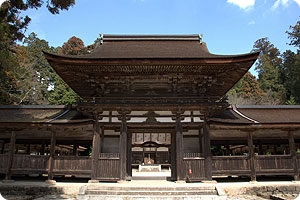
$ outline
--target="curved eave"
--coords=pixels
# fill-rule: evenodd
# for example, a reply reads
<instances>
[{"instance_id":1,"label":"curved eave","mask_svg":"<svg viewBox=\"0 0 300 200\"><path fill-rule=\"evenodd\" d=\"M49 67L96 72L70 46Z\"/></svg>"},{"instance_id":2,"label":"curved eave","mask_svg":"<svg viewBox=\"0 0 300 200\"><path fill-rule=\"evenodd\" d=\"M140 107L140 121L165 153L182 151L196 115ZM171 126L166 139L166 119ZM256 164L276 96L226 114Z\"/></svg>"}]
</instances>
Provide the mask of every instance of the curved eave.
<instances>
[{"instance_id":1,"label":"curved eave","mask_svg":"<svg viewBox=\"0 0 300 200\"><path fill-rule=\"evenodd\" d=\"M138 64L136 63L143 64L181 64L219 64L244 62L251 61L255 61L258 57L260 52L254 52L245 54L235 55L213 55L212 53L210 57L193 57L161 58L155 58L151 57L147 58L116 58L92 58L80 56L74 56L60 55L47 52L43 52L46 58L50 63L66 64L79 65L86 65L119 64Z\"/></svg>"}]
</instances>

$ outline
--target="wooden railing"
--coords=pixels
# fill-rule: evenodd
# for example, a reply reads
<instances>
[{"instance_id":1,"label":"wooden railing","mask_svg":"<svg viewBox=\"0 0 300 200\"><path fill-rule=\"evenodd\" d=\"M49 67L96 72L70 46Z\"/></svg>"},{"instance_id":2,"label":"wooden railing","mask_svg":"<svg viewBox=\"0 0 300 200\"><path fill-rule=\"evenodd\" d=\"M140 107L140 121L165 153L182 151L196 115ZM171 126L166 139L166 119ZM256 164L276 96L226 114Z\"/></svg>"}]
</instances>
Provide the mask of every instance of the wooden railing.
<instances>
[{"instance_id":1,"label":"wooden railing","mask_svg":"<svg viewBox=\"0 0 300 200\"><path fill-rule=\"evenodd\" d=\"M48 167L48 161L49 157L48 156L40 155L25 155L15 154L13 158L12 171L16 174L21 174L40 173L47 173Z\"/></svg>"},{"instance_id":2,"label":"wooden railing","mask_svg":"<svg viewBox=\"0 0 300 200\"><path fill-rule=\"evenodd\" d=\"M204 180L205 178L205 169L204 165L205 159L202 157L200 157L200 153L184 153L183 166L184 166L181 171L182 175L183 178L187 181L193 181Z\"/></svg>"},{"instance_id":3,"label":"wooden railing","mask_svg":"<svg viewBox=\"0 0 300 200\"><path fill-rule=\"evenodd\" d=\"M250 168L247 156L213 156L212 159L212 171L213 175L238 175L249 174Z\"/></svg>"},{"instance_id":4,"label":"wooden railing","mask_svg":"<svg viewBox=\"0 0 300 200\"><path fill-rule=\"evenodd\" d=\"M96 176L98 180L107 181L119 180L120 176L120 164L119 153L100 153L98 161L98 166L96 172Z\"/></svg>"},{"instance_id":5,"label":"wooden railing","mask_svg":"<svg viewBox=\"0 0 300 200\"><path fill-rule=\"evenodd\" d=\"M293 170L292 159L290 155L258 155L260 156L255 156L255 169L257 174L273 174L275 175L280 174L284 175L293 174Z\"/></svg>"},{"instance_id":6,"label":"wooden railing","mask_svg":"<svg viewBox=\"0 0 300 200\"><path fill-rule=\"evenodd\" d=\"M90 176L91 172L91 168L92 164L91 157L87 156L56 156L54 160L54 164L53 173L55 174L59 174L78 175L78 174L82 175L86 175Z\"/></svg>"}]
</instances>

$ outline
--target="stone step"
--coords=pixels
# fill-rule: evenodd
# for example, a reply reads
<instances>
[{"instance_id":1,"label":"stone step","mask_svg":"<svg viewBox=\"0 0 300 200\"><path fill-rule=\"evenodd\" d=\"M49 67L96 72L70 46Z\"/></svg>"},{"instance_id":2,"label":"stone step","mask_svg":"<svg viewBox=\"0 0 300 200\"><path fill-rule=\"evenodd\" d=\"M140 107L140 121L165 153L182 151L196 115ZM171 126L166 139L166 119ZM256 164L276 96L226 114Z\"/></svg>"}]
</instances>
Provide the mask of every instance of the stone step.
<instances>
[{"instance_id":1,"label":"stone step","mask_svg":"<svg viewBox=\"0 0 300 200\"><path fill-rule=\"evenodd\" d=\"M204 185L200 187L199 186L195 187L187 186L184 185L175 187L150 187L152 186L146 187L128 186L120 187L116 186L116 187L105 186L101 186L96 184L92 184L87 186L86 190L108 190L115 191L113 190L121 191L119 190L128 191L192 191L211 190L216 190L216 186L212 185Z\"/></svg>"},{"instance_id":2,"label":"stone step","mask_svg":"<svg viewBox=\"0 0 300 200\"><path fill-rule=\"evenodd\" d=\"M167 191L169 190L163 191L121 191L123 190L118 191L100 190L88 190L84 193L87 195L117 195L136 196L180 196L184 196L191 195L189 196L196 195L217 195L217 191L215 190L209 190L189 191Z\"/></svg>"},{"instance_id":3,"label":"stone step","mask_svg":"<svg viewBox=\"0 0 300 200\"><path fill-rule=\"evenodd\" d=\"M210 195L194 195L174 196L143 196L139 195L135 196L131 195L130 196L126 195L106 196L92 195L78 195L77 199L80 200L226 200L226 196Z\"/></svg>"}]
</instances>

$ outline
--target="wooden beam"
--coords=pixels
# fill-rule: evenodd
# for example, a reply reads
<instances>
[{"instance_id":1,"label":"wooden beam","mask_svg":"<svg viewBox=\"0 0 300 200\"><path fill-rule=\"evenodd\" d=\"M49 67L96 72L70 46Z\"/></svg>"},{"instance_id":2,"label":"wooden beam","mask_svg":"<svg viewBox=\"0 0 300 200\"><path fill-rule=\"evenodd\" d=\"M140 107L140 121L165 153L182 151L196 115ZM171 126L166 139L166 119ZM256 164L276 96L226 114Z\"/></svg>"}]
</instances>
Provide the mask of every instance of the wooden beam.
<instances>
[{"instance_id":1,"label":"wooden beam","mask_svg":"<svg viewBox=\"0 0 300 200\"><path fill-rule=\"evenodd\" d=\"M184 168L183 163L183 133L181 123L179 118L176 123L176 180L179 181L183 180L183 176L182 169Z\"/></svg>"},{"instance_id":2,"label":"wooden beam","mask_svg":"<svg viewBox=\"0 0 300 200\"><path fill-rule=\"evenodd\" d=\"M92 163L91 180L96 180L97 178L97 168L102 166L98 166L99 154L100 146L100 133L99 135L100 128L98 120L95 120L94 124L93 125L93 130L94 132L92 146Z\"/></svg>"},{"instance_id":3,"label":"wooden beam","mask_svg":"<svg viewBox=\"0 0 300 200\"><path fill-rule=\"evenodd\" d=\"M126 162L127 158L127 124L125 119L123 119L121 123L120 136L119 150L120 164L120 179L121 181L125 181L126 179L127 166Z\"/></svg>"},{"instance_id":4,"label":"wooden beam","mask_svg":"<svg viewBox=\"0 0 300 200\"><path fill-rule=\"evenodd\" d=\"M255 162L254 152L253 137L253 132L248 132L248 148L249 154L248 158L250 167L251 175L251 181L256 181L256 177Z\"/></svg>"},{"instance_id":5,"label":"wooden beam","mask_svg":"<svg viewBox=\"0 0 300 200\"><path fill-rule=\"evenodd\" d=\"M207 179L208 180L212 180L212 162L211 147L211 143L209 127L207 120L207 116L204 116L203 133L204 150L205 164L205 175Z\"/></svg>"},{"instance_id":6,"label":"wooden beam","mask_svg":"<svg viewBox=\"0 0 300 200\"><path fill-rule=\"evenodd\" d=\"M11 170L13 162L13 160L15 149L16 135L15 131L12 131L11 134L10 142L10 146L8 154L8 161L7 166L5 179L8 180L12 179L11 178Z\"/></svg>"},{"instance_id":7,"label":"wooden beam","mask_svg":"<svg viewBox=\"0 0 300 200\"><path fill-rule=\"evenodd\" d=\"M54 160L55 153L56 139L56 133L57 132L53 131L51 133L51 138L50 153L49 161L48 170L48 180L53 180L53 176Z\"/></svg>"},{"instance_id":8,"label":"wooden beam","mask_svg":"<svg viewBox=\"0 0 300 200\"><path fill-rule=\"evenodd\" d=\"M100 135L100 153L104 152L103 151L104 143L104 127L100 127L102 128L99 130L101 130Z\"/></svg>"},{"instance_id":9,"label":"wooden beam","mask_svg":"<svg viewBox=\"0 0 300 200\"><path fill-rule=\"evenodd\" d=\"M295 146L294 133L292 131L288 131L288 138L289 142L290 154L292 159L292 163L294 171L294 180L297 181L299 180L299 177L298 166L296 152Z\"/></svg>"}]
</instances>

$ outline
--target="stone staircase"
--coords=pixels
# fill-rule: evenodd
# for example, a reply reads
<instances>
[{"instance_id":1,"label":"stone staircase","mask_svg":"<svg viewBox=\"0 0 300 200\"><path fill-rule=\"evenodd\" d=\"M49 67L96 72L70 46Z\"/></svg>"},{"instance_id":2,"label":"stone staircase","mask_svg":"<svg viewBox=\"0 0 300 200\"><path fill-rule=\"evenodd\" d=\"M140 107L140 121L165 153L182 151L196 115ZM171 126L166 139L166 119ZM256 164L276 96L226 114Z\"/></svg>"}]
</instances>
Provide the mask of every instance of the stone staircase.
<instances>
[{"instance_id":1,"label":"stone staircase","mask_svg":"<svg viewBox=\"0 0 300 200\"><path fill-rule=\"evenodd\" d=\"M110 186L105 186L98 184L89 184L81 187L79 194L77 196L77 200L141 200L156 200L194 200L198 199L213 200L225 200L226 196L224 192L220 189L214 185L207 185L203 184L203 186L166 186L146 187L148 186L129 186L131 187L121 186L123 187L117 186L112 187Z\"/></svg>"}]
</instances>

